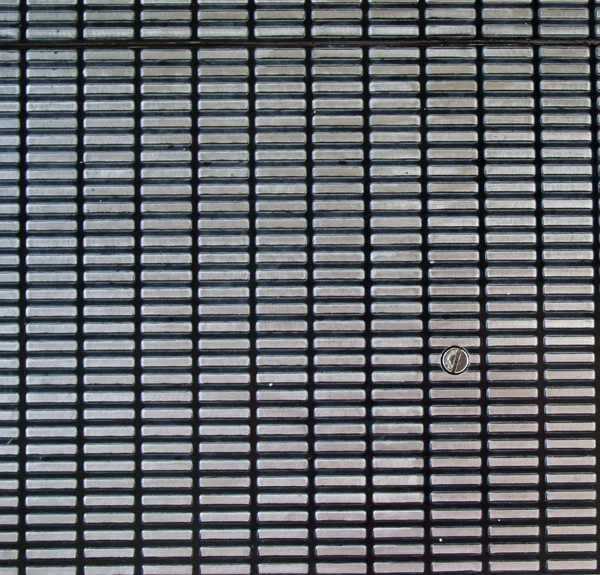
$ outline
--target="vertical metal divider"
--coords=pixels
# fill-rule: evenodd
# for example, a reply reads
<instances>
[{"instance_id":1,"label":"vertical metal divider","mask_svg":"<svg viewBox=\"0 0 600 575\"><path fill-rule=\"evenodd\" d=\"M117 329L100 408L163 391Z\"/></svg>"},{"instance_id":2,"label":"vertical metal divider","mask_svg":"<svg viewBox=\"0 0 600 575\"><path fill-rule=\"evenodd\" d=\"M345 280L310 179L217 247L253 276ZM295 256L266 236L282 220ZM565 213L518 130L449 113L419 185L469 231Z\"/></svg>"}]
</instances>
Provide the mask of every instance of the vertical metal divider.
<instances>
[{"instance_id":1,"label":"vertical metal divider","mask_svg":"<svg viewBox=\"0 0 600 575\"><path fill-rule=\"evenodd\" d=\"M481 423L480 436L481 448L480 452L481 472L481 558L483 573L489 571L490 556L489 549L490 542L489 533L490 520L489 515L489 467L488 462L489 452L488 448L487 403L488 370L487 353L487 307L486 288L487 284L486 271L486 230L485 219L486 215L485 138L485 114L484 103L485 99L484 84L484 45L476 48L477 118L477 164L478 170L477 181L479 264L479 357L480 419ZM483 0L476 0L475 10L476 14L475 26L478 39L483 40Z\"/></svg>"},{"instance_id":2,"label":"vertical metal divider","mask_svg":"<svg viewBox=\"0 0 600 575\"><path fill-rule=\"evenodd\" d=\"M488 382L487 341L486 323L487 319L486 276L486 230L485 219L486 215L485 158L484 89L484 75L483 71L484 61L484 47L477 47L476 67L477 71L477 129L478 133L477 150L477 164L478 170L477 183L479 254L479 345L480 401L480 411L481 426L480 433L481 449L480 453L481 463L481 539L482 543L481 556L483 572L488 572L490 559L489 550L489 483L487 411L487 386Z\"/></svg>"},{"instance_id":3,"label":"vertical metal divider","mask_svg":"<svg viewBox=\"0 0 600 575\"><path fill-rule=\"evenodd\" d=\"M424 563L425 573L432 573L431 548L432 543L431 530L431 476L430 421L429 414L431 406L430 391L430 378L431 368L430 364L429 295L428 225L427 156L427 128L426 121L427 99L427 75L426 70L427 62L426 47L419 47L419 90L420 110L419 127L420 133L419 144L420 168L419 179L421 204L420 208L421 232L421 273L422 291L421 295L422 339L422 353L423 361L422 368L423 414L422 418L423 428L423 528ZM423 15L419 27L424 29L425 24Z\"/></svg>"},{"instance_id":4,"label":"vertical metal divider","mask_svg":"<svg viewBox=\"0 0 600 575\"><path fill-rule=\"evenodd\" d=\"M142 178L141 155L142 148L141 139L142 135L141 118L142 113L141 106L142 93L141 86L141 70L142 66L141 55L141 49L137 48L134 51L134 217L134 359L134 444L135 448L134 463L134 530L135 558L134 571L135 575L142 575L143 549L143 540L142 536L143 526L142 512L143 508L142 463L142 427L143 423L142 414L143 403L142 398L142 335L141 331L142 295L142 260L141 256L142 248L142 199L141 194ZM141 28L141 0L135 0L135 39L139 40Z\"/></svg>"},{"instance_id":5,"label":"vertical metal divider","mask_svg":"<svg viewBox=\"0 0 600 575\"><path fill-rule=\"evenodd\" d=\"M308 561L315 566L317 560L316 545L316 531L317 527L315 498L316 494L315 445L315 410L316 406L315 397L316 386L315 379L315 336L314 325L315 321L314 308L314 218L313 195L313 82L312 67L313 63L311 47L305 47L305 68L306 88L305 95L306 107L305 111L306 125L306 217L307 221L306 226L307 237L306 248L306 258L307 352L307 406L308 410L307 441L308 446L307 455L307 497L308 519ZM309 5L306 12L305 30L309 40L312 35L312 13Z\"/></svg>"},{"instance_id":6,"label":"vertical metal divider","mask_svg":"<svg viewBox=\"0 0 600 575\"><path fill-rule=\"evenodd\" d=\"M191 365L192 377L191 381L192 433L192 468L191 472L192 520L192 573L197 573L201 562L200 511L200 434L199 425L200 402L199 395L200 390L199 341L200 337L199 324L199 221L199 69L199 48L192 45L191 50L191 207L191 332L192 339L191 356ZM199 32L198 5L194 2L191 7L192 13L192 38L197 40Z\"/></svg>"},{"instance_id":7,"label":"vertical metal divider","mask_svg":"<svg viewBox=\"0 0 600 575\"><path fill-rule=\"evenodd\" d=\"M537 343L536 347L537 365L537 383L538 395L537 399L538 411L537 418L539 480L539 516L538 520L539 534L539 556L541 572L546 572L546 549L547 537L546 533L547 521L546 483L545 414L544 355L544 302L543 279L543 246L542 242L543 226L543 211L542 207L543 193L541 179L542 175L541 140L541 88L539 46L533 46L533 96L535 171L535 196L536 244L536 299ZM535 35L539 27L538 0L533 0L532 5L533 16L532 25Z\"/></svg>"},{"instance_id":8,"label":"vertical metal divider","mask_svg":"<svg viewBox=\"0 0 600 575\"><path fill-rule=\"evenodd\" d=\"M18 43L23 44L27 43L27 24L28 8L28 4L27 0L18 0L19 22L18 26L19 30L19 38Z\"/></svg>"},{"instance_id":9,"label":"vertical metal divider","mask_svg":"<svg viewBox=\"0 0 600 575\"><path fill-rule=\"evenodd\" d=\"M77 53L77 163L76 170L77 176L76 203L77 207L76 220L76 235L77 241L76 252L77 279L76 290L77 334L76 349L77 393L76 405L77 413L77 481L76 488L77 544L77 575L83 575L84 571L85 543L84 533L85 461L84 455L85 439L84 435L85 423L84 413L85 371L84 361L85 357L84 346L85 342L84 293L85 286L84 275L84 228L85 218L84 214L85 202L84 194L85 174L84 153L85 155L84 136L85 132L84 125L85 114L84 105L84 48L78 48ZM83 14L78 13L78 39L83 40L84 23Z\"/></svg>"},{"instance_id":10,"label":"vertical metal divider","mask_svg":"<svg viewBox=\"0 0 600 575\"><path fill-rule=\"evenodd\" d=\"M250 432L250 550L250 575L259 575L259 544L258 527L259 523L258 488L258 403L257 398L258 394L257 331L257 303L256 298L257 282L256 257L257 253L256 200L256 147L255 143L256 129L256 92L255 47L249 46L248 51L248 193L249 242L248 246L249 261L249 368L250 414L249 418ZM255 39L255 15L256 8L254 0L248 0L248 33L251 40Z\"/></svg>"},{"instance_id":11,"label":"vertical metal divider","mask_svg":"<svg viewBox=\"0 0 600 575\"><path fill-rule=\"evenodd\" d=\"M27 428L26 417L27 342L27 302L26 298L27 286L27 177L27 59L27 54L26 50L21 50L19 61L19 110L18 117L20 130L19 137L19 230L18 234L19 242L19 282L18 286L19 296L19 385L18 389L19 413L18 427L19 431L18 444L19 448L18 465L18 542L19 546L18 563L18 575L26 575L26 553L27 549L26 540L26 475L27 456L26 451L27 444L26 435ZM24 30L27 10L24 2L21 2L20 9L22 26Z\"/></svg>"},{"instance_id":12,"label":"vertical metal divider","mask_svg":"<svg viewBox=\"0 0 600 575\"><path fill-rule=\"evenodd\" d=\"M361 64L362 74L362 125L363 173L364 259L365 367L365 412L366 416L365 457L366 479L365 483L366 511L366 574L370 575L374 574L374 540L373 536L374 524L374 486L373 473L374 469L373 440L373 363L372 359L373 353L372 312L372 248L371 211L371 162L370 151L371 147L370 136L370 82L369 59L369 46L362 46L361 50L362 58ZM368 0L362 0L362 25L363 35L368 36Z\"/></svg>"},{"instance_id":13,"label":"vertical metal divider","mask_svg":"<svg viewBox=\"0 0 600 575\"><path fill-rule=\"evenodd\" d=\"M592 263L594 268L593 279L595 284L593 289L594 337L594 367L595 379L597 383L600 370L600 334L598 329L600 323L600 221L599 159L598 116L599 112L598 101L598 65L597 50L596 46L590 46L591 118L591 157L592 169L591 176L592 188L591 192L592 202L592 230L593 234L592 243L593 256ZM595 468L596 478L596 508L597 516L600 516L600 500L598 496L598 478L600 474L600 435L596 429L596 442L595 450L596 462ZM597 416L600 411L600 398L597 392L595 402ZM599 548L597 544L594 556L596 563L600 563L600 555Z\"/></svg>"}]
</instances>

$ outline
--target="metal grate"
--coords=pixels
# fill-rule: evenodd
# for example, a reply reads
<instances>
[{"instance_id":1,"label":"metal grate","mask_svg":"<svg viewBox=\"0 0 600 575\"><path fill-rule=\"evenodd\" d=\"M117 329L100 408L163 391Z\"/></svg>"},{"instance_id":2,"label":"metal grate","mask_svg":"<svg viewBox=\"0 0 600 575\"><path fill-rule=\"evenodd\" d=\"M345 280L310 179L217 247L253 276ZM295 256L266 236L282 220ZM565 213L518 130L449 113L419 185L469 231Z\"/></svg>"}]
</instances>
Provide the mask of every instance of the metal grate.
<instances>
[{"instance_id":1,"label":"metal grate","mask_svg":"<svg viewBox=\"0 0 600 575\"><path fill-rule=\"evenodd\" d=\"M599 289L597 49L595 5L575 1L387 2L268 0L140 0L0 0L0 575L163 575L598 574L596 332ZM458 376L441 369L442 352L453 345L467 350L470 366Z\"/></svg>"},{"instance_id":2,"label":"metal grate","mask_svg":"<svg viewBox=\"0 0 600 575\"><path fill-rule=\"evenodd\" d=\"M309 39L313 41L357 42L363 40L394 42L426 40L474 41L564 40L586 43L597 36L596 5L584 0L429 0L425 3L413 0L314 0L308 4L300 0L134 0L20 0L1 0L0 5L0 40L7 42L21 41L29 44L82 41L87 43L106 42L125 44L134 40L182 43L197 40L204 42L232 43L255 39L262 43L284 40L293 44Z\"/></svg>"}]
</instances>

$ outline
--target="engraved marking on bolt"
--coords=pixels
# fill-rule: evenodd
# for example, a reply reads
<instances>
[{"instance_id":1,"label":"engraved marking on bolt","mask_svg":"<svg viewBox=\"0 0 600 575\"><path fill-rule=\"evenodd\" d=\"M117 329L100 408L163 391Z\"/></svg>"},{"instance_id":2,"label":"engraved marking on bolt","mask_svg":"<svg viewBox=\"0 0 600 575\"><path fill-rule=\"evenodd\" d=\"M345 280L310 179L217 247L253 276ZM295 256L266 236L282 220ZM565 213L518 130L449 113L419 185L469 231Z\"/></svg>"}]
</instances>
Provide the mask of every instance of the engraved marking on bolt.
<instances>
[{"instance_id":1,"label":"engraved marking on bolt","mask_svg":"<svg viewBox=\"0 0 600 575\"><path fill-rule=\"evenodd\" d=\"M441 362L443 368L448 374L457 375L463 373L469 366L469 353L464 349L457 346L449 347L443 352Z\"/></svg>"}]
</instances>

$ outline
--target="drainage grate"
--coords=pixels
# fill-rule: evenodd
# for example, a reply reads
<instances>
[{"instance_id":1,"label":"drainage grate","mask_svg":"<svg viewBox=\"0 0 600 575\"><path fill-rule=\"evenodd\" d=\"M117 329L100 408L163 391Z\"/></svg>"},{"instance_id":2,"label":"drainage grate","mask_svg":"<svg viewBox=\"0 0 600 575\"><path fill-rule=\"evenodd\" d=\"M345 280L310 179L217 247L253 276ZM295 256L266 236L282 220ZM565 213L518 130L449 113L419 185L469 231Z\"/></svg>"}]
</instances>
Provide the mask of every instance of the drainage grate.
<instances>
[{"instance_id":1,"label":"drainage grate","mask_svg":"<svg viewBox=\"0 0 600 575\"><path fill-rule=\"evenodd\" d=\"M598 129L595 9L584 2L427 2L381 2L293 1L116 1L0 1L0 402L0 575L306 575L598 573L596 341L595 312L598 307ZM443 353L459 353L444 371Z\"/></svg>"}]
</instances>

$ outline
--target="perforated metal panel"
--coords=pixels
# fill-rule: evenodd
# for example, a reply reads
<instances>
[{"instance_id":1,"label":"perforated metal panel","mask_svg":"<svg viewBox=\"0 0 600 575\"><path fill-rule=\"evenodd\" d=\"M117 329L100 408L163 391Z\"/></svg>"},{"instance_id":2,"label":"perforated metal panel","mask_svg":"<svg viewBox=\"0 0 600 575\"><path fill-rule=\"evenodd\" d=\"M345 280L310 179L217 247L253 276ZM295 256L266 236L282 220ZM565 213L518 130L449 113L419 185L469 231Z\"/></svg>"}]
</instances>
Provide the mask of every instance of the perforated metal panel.
<instances>
[{"instance_id":1,"label":"perforated metal panel","mask_svg":"<svg viewBox=\"0 0 600 575\"><path fill-rule=\"evenodd\" d=\"M254 0L0 0L0 571L0 575L253 575L508 574L598 575L597 401L599 293L597 35L595 2L547 0L389 0ZM439 357L451 345L467 349L471 365L459 376L443 371Z\"/></svg>"}]
</instances>

